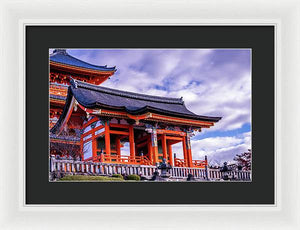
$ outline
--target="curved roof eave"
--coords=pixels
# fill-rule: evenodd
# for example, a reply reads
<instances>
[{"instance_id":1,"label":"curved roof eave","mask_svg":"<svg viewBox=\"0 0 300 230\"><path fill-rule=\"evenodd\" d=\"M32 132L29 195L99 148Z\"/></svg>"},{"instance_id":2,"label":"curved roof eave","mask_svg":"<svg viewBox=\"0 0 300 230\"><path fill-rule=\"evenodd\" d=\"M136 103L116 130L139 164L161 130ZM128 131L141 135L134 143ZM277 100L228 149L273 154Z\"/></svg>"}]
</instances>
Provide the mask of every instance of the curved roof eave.
<instances>
[{"instance_id":1,"label":"curved roof eave","mask_svg":"<svg viewBox=\"0 0 300 230\"><path fill-rule=\"evenodd\" d=\"M83 107L91 109L110 109L118 111L123 111L128 113L132 115L141 115L148 112L171 116L210 122L217 122L222 118L220 117L204 116L195 114L188 110L183 103L182 99L170 98L159 97L155 96L145 95L133 93L112 89L106 88L99 86L95 86L72 79L71 82L70 88L74 97ZM89 98L89 95L82 95L81 89L94 92L101 94L110 94L119 98L128 98L125 100L132 100L133 103L130 106L122 104L122 103L118 105L114 104L110 101L97 100L95 95L91 98ZM144 106L134 107L133 101L139 101L145 103ZM180 106L180 111L175 110L177 109L172 108L169 111L167 106L172 107L175 105L178 109ZM145 102L147 96L149 100L153 106L150 105ZM160 104L164 104L166 106L162 106L154 107ZM128 94L132 94L132 96Z\"/></svg>"},{"instance_id":2,"label":"curved roof eave","mask_svg":"<svg viewBox=\"0 0 300 230\"><path fill-rule=\"evenodd\" d=\"M114 72L116 71L116 67L114 66L115 67L100 66L96 65L86 62L74 57L67 53L66 49L55 49L51 55L50 56L50 62L56 63L67 66L68 67L72 67L79 68L83 70L90 70L102 72Z\"/></svg>"}]
</instances>

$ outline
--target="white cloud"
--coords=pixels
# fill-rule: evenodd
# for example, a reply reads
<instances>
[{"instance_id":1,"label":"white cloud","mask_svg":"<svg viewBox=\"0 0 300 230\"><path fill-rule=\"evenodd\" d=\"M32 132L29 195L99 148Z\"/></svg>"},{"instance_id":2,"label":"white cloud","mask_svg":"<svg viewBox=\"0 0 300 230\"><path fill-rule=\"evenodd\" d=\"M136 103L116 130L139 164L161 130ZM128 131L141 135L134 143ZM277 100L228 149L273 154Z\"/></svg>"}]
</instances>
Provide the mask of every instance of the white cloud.
<instances>
[{"instance_id":1,"label":"white cloud","mask_svg":"<svg viewBox=\"0 0 300 230\"><path fill-rule=\"evenodd\" d=\"M251 96L251 76L249 64L245 67L239 63L239 60L234 59L231 61L230 49L227 57L218 64L216 58L219 54L214 50L207 49L191 50L136 50L105 50L83 54L76 52L78 57L95 64L112 66L116 65L118 70L116 74L109 80L102 84L105 86L130 91L162 96L179 97L183 96L187 108L197 114L224 117L212 130L230 130L242 127L243 124L250 122ZM248 55L250 63L250 51Z\"/></svg>"},{"instance_id":2,"label":"white cloud","mask_svg":"<svg viewBox=\"0 0 300 230\"><path fill-rule=\"evenodd\" d=\"M93 64L100 65L117 66L117 73L107 81L103 83L103 86L135 92L172 97L183 97L186 107L193 112L200 115L219 116L223 117L215 126L208 129L203 129L203 132L224 131L232 130L240 128L247 123L251 123L251 77L250 54L249 50L214 50L210 49L172 50L138 50L140 49L128 50L92 50L89 52L85 52L74 50L69 51L70 54ZM249 140L252 138L245 136L235 136L231 137L214 137L201 140L192 140L192 145L193 155L195 159L203 159L205 154L210 158L218 160L231 160L235 154L245 151L250 147ZM182 155L182 146L179 144L173 146L174 150L178 152L178 156Z\"/></svg>"},{"instance_id":3,"label":"white cloud","mask_svg":"<svg viewBox=\"0 0 300 230\"><path fill-rule=\"evenodd\" d=\"M130 155L130 151L129 142L125 142L127 143L124 143L124 145L121 149L121 155L128 156Z\"/></svg>"},{"instance_id":4,"label":"white cloud","mask_svg":"<svg viewBox=\"0 0 300 230\"><path fill-rule=\"evenodd\" d=\"M232 137L212 137L199 140L191 140L191 142L193 153L193 159L204 159L204 156L207 155L209 161L216 161L221 163L225 161L232 161L235 155L242 153L246 151L251 148L251 132L247 132L240 135Z\"/></svg>"}]
</instances>

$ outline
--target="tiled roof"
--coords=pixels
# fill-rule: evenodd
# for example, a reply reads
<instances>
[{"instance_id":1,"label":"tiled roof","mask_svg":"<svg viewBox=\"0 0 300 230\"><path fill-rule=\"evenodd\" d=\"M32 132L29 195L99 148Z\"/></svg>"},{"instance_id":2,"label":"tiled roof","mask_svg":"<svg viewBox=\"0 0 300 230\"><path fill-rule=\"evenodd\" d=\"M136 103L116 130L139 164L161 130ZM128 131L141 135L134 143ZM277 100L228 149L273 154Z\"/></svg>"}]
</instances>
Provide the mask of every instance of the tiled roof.
<instances>
[{"instance_id":1,"label":"tiled roof","mask_svg":"<svg viewBox=\"0 0 300 230\"><path fill-rule=\"evenodd\" d=\"M87 108L94 109L101 109L105 108L107 109L122 110L134 115L141 114L148 112L154 112L162 114L186 118L215 122L221 119L220 117L201 116L195 114L186 108L182 99L183 98L174 98L154 96L123 91L94 85L72 79L71 82L70 89L76 100L82 105Z\"/></svg>"},{"instance_id":2,"label":"tiled roof","mask_svg":"<svg viewBox=\"0 0 300 230\"><path fill-rule=\"evenodd\" d=\"M74 96L78 103L86 108L93 109L108 109L116 111L125 111L133 115L137 115L144 114L148 112L177 117L202 121L215 122L219 121L221 117L202 116L195 114L187 109L182 98L175 98L161 97L135 93L124 91L98 86L72 79L70 82L71 84L68 89L68 94L63 112L56 124L51 130L52 133L56 133L66 116L73 97Z\"/></svg>"},{"instance_id":3,"label":"tiled roof","mask_svg":"<svg viewBox=\"0 0 300 230\"><path fill-rule=\"evenodd\" d=\"M75 88L79 88L83 90L87 90L88 91L101 93L103 95L111 95L115 97L111 99L116 99L116 97L132 99L142 101L154 102L172 104L180 104L180 105L184 104L182 98L176 98L164 97L149 95L131 92L114 89L95 85L72 79L71 83L74 87ZM110 104L114 102L115 101L109 101Z\"/></svg>"},{"instance_id":4,"label":"tiled roof","mask_svg":"<svg viewBox=\"0 0 300 230\"><path fill-rule=\"evenodd\" d=\"M52 139L56 139L66 141L73 141L78 142L80 141L80 137L74 136L61 136L63 135L59 136L52 133L50 133L50 138Z\"/></svg>"},{"instance_id":5,"label":"tiled roof","mask_svg":"<svg viewBox=\"0 0 300 230\"><path fill-rule=\"evenodd\" d=\"M81 68L94 70L101 71L116 71L116 67L99 66L88 63L69 55L65 49L55 49L51 55L50 56L50 61L60 63L66 65L79 67Z\"/></svg>"}]
</instances>

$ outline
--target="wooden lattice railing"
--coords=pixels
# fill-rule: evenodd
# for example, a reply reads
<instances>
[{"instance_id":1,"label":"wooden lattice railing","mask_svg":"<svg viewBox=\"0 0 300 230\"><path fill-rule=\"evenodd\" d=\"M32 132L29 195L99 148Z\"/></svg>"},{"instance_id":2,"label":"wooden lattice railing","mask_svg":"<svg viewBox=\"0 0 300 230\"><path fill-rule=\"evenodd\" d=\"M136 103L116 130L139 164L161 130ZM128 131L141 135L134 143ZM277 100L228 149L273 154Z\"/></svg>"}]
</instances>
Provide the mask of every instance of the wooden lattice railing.
<instances>
[{"instance_id":1,"label":"wooden lattice railing","mask_svg":"<svg viewBox=\"0 0 300 230\"><path fill-rule=\"evenodd\" d=\"M192 166L190 167L199 168L204 168L208 165L206 160L193 160L192 162ZM188 167L188 165L187 160L184 159L174 158L174 166L179 167Z\"/></svg>"},{"instance_id":2,"label":"wooden lattice railing","mask_svg":"<svg viewBox=\"0 0 300 230\"><path fill-rule=\"evenodd\" d=\"M187 161L184 159L174 158L174 166L179 167L187 167Z\"/></svg>"},{"instance_id":3,"label":"wooden lattice railing","mask_svg":"<svg viewBox=\"0 0 300 230\"><path fill-rule=\"evenodd\" d=\"M192 163L193 163L193 167L200 168L206 168L204 167L208 165L208 164L206 160L193 160Z\"/></svg>"},{"instance_id":4,"label":"wooden lattice railing","mask_svg":"<svg viewBox=\"0 0 300 230\"><path fill-rule=\"evenodd\" d=\"M94 157L93 160L105 163L112 163L127 164L131 164L148 165L152 165L152 162L145 156L134 156L116 155L101 154L101 155Z\"/></svg>"}]
</instances>

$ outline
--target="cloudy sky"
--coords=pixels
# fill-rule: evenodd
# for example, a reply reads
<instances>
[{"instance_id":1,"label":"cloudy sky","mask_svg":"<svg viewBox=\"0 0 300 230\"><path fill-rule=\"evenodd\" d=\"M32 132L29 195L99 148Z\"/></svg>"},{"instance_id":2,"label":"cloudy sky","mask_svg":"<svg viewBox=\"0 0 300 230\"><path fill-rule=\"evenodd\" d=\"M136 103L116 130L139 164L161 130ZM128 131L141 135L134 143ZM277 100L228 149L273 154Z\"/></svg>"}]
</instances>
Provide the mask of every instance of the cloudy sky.
<instances>
[{"instance_id":1,"label":"cloudy sky","mask_svg":"<svg viewBox=\"0 0 300 230\"><path fill-rule=\"evenodd\" d=\"M193 137L191 142L193 159L203 159L205 154L212 164L232 160L235 155L251 148L251 50L246 49L128 49L67 49L69 54L87 62L98 65L116 66L117 72L101 86L148 94L171 97L183 97L186 107L193 112L200 115L221 116L222 120L210 129L204 129ZM173 151L182 157L182 149L181 144L173 145ZM124 147L123 152L128 151L128 146Z\"/></svg>"}]
</instances>

